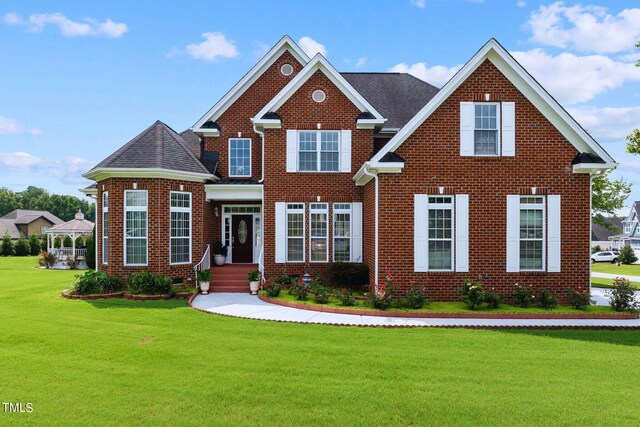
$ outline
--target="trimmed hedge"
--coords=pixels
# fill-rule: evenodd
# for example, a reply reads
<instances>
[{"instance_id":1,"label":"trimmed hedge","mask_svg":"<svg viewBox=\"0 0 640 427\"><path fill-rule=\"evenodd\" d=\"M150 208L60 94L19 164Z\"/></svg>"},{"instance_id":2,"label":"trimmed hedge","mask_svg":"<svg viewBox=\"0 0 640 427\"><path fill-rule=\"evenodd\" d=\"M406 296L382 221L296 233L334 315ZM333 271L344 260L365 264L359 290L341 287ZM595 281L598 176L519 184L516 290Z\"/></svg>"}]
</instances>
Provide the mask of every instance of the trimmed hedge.
<instances>
[{"instance_id":1,"label":"trimmed hedge","mask_svg":"<svg viewBox=\"0 0 640 427\"><path fill-rule=\"evenodd\" d=\"M133 273L128 276L127 281L129 292L133 294L155 295L170 294L175 291L172 286L173 282L171 278L165 275L155 275L147 271L142 271Z\"/></svg>"},{"instance_id":2,"label":"trimmed hedge","mask_svg":"<svg viewBox=\"0 0 640 427\"><path fill-rule=\"evenodd\" d=\"M360 288L363 286L368 284L369 280L369 266L363 263L354 263L334 262L329 267L327 272L330 280L333 284L339 287L353 288Z\"/></svg>"}]
</instances>

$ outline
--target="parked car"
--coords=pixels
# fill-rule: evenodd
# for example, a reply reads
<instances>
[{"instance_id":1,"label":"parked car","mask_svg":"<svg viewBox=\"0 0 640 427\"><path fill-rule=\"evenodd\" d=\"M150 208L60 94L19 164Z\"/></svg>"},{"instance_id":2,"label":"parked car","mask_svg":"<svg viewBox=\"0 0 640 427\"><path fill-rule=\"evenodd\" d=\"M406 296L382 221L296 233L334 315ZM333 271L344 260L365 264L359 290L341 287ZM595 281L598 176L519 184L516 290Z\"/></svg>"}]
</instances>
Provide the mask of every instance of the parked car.
<instances>
[{"instance_id":1,"label":"parked car","mask_svg":"<svg viewBox=\"0 0 640 427\"><path fill-rule=\"evenodd\" d=\"M605 251L603 252L598 252L591 255L591 261L592 263L599 262L610 262L615 263L618 259L618 255L611 251Z\"/></svg>"}]
</instances>

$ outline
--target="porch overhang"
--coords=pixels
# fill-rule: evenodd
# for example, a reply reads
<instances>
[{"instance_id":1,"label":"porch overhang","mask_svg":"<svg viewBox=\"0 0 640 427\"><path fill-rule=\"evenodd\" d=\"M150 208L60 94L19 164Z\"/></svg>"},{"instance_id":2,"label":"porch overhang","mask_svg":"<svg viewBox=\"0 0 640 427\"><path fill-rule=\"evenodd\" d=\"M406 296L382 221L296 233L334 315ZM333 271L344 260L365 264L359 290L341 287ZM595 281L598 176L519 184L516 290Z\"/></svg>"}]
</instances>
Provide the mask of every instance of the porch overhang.
<instances>
[{"instance_id":1,"label":"porch overhang","mask_svg":"<svg viewBox=\"0 0 640 427\"><path fill-rule=\"evenodd\" d=\"M225 201L236 201L243 200L261 201L263 197L263 184L205 184L206 200Z\"/></svg>"}]
</instances>

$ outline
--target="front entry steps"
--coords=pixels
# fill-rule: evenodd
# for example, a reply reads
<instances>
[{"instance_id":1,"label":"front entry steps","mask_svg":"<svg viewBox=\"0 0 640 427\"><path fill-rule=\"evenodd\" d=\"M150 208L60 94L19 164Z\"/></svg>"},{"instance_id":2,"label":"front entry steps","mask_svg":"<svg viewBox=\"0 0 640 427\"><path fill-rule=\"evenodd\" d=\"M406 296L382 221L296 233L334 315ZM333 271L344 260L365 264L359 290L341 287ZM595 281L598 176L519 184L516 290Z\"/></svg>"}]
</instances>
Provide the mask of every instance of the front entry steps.
<instances>
[{"instance_id":1,"label":"front entry steps","mask_svg":"<svg viewBox=\"0 0 640 427\"><path fill-rule=\"evenodd\" d=\"M247 275L250 271L258 269L258 264L227 264L223 266L213 266L211 269L211 285L210 292L243 293L250 293L249 282L247 279Z\"/></svg>"}]
</instances>

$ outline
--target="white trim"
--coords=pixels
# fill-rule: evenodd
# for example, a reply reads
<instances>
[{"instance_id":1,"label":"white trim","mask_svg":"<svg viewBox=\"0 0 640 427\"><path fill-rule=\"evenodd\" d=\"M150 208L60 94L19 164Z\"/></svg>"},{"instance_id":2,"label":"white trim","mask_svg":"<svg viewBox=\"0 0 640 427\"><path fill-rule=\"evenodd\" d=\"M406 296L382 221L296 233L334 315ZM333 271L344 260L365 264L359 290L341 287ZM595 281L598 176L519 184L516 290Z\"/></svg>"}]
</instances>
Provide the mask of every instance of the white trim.
<instances>
[{"instance_id":1,"label":"white trim","mask_svg":"<svg viewBox=\"0 0 640 427\"><path fill-rule=\"evenodd\" d=\"M380 173L400 173L404 167L404 162L379 162L373 163L369 161L364 163L356 173L353 178L357 186L363 186Z\"/></svg>"},{"instance_id":2,"label":"white trim","mask_svg":"<svg viewBox=\"0 0 640 427\"><path fill-rule=\"evenodd\" d=\"M255 238L256 233L255 226L256 218L260 218L260 241L262 246L264 238L263 232L264 226L262 219L262 213L263 211L262 204L241 205L237 204L223 204L221 207L221 241L228 246L228 253L225 264L233 264L233 241L226 241L225 219L229 218L230 236L231 238L233 235L233 215L251 215L253 231L251 234L252 244L252 259L253 263L257 263L258 246ZM247 207L260 208L260 212L225 212L225 208L232 208L235 207Z\"/></svg>"},{"instance_id":3,"label":"white trim","mask_svg":"<svg viewBox=\"0 0 640 427\"><path fill-rule=\"evenodd\" d=\"M510 157L515 156L516 150L515 144L516 134L515 124L516 120L515 102L501 102L501 116L500 131L502 148L501 146L501 156L506 157Z\"/></svg>"},{"instance_id":4,"label":"white trim","mask_svg":"<svg viewBox=\"0 0 640 427\"><path fill-rule=\"evenodd\" d=\"M295 172L300 173L337 173L344 172L341 170L342 162L342 138L343 136L342 131L336 130L296 130L296 168ZM303 133L314 133L315 135L316 148L315 152L316 156L316 170L300 170L300 135ZM322 151L321 143L322 137L321 138L322 133L334 133L338 135L338 144L337 151ZM338 164L336 170L321 170L321 154L324 153L336 153L338 156ZM309 153L313 151L308 150L303 152ZM289 138L289 129L287 132L287 138ZM289 153L287 149L287 157Z\"/></svg>"},{"instance_id":5,"label":"white trim","mask_svg":"<svg viewBox=\"0 0 640 427\"><path fill-rule=\"evenodd\" d=\"M207 200L224 201L257 200L256 201L262 200L262 192L263 184L208 184L204 186Z\"/></svg>"},{"instance_id":6,"label":"white trim","mask_svg":"<svg viewBox=\"0 0 640 427\"><path fill-rule=\"evenodd\" d=\"M109 212L108 203L108 191L102 192L102 208L101 227L100 231L101 241L101 259L103 265L108 265L108 232L106 237L105 234L105 219L104 215ZM107 252L105 255L105 238L107 241ZM106 222L107 224L107 231L109 227L109 218ZM106 209L105 206L105 198L107 200Z\"/></svg>"},{"instance_id":7,"label":"white trim","mask_svg":"<svg viewBox=\"0 0 640 427\"><path fill-rule=\"evenodd\" d=\"M558 103L554 98L550 96L506 50L494 39L490 39L445 85L373 158L372 163L379 161L386 153L395 151L486 59L490 60L521 93L546 117L579 152L591 152L605 160L607 164L618 165L615 161Z\"/></svg>"},{"instance_id":8,"label":"white trim","mask_svg":"<svg viewBox=\"0 0 640 427\"><path fill-rule=\"evenodd\" d=\"M193 216L192 211L193 201L193 197L191 192L179 191L170 191L169 200L169 205L170 209L169 216L169 265L183 265L192 263L192 245L193 223ZM172 239L182 239L185 237L172 237L171 234L172 227L171 222L171 212L180 212L189 213L189 262L180 262L174 263L171 261L172 257L171 244ZM179 207L173 207L171 204L171 196L174 194L189 194L189 208Z\"/></svg>"},{"instance_id":9,"label":"white trim","mask_svg":"<svg viewBox=\"0 0 640 427\"><path fill-rule=\"evenodd\" d=\"M328 263L329 261L329 204L326 202L309 202L309 263ZM326 228L325 228L327 234L323 237L314 237L312 234L312 214L317 214L324 215L325 219ZM312 260L312 240L314 239L319 240L324 239L325 243L325 260ZM320 205L325 206L322 208L311 209L315 205Z\"/></svg>"},{"instance_id":10,"label":"white trim","mask_svg":"<svg viewBox=\"0 0 640 427\"><path fill-rule=\"evenodd\" d=\"M149 226L149 199L147 190L124 190L123 207L124 218L123 219L123 260L124 266L147 266L149 261L148 257L149 249L149 232L148 234ZM146 263L127 263L127 232L126 234L127 227L126 223L127 211L144 211L146 214L146 219L145 223L146 227L145 237L146 245ZM127 194L131 192L146 193L147 197L147 203L145 207L138 206L128 207L126 204ZM142 238L131 238L134 239L142 240Z\"/></svg>"},{"instance_id":11,"label":"white trim","mask_svg":"<svg viewBox=\"0 0 640 427\"><path fill-rule=\"evenodd\" d=\"M285 206L285 261L288 263L305 263L306 259L306 249L305 251L306 243L306 206L304 202L286 202ZM288 223L288 215L291 214L302 214L302 260L289 260L288 245L288 241L290 238L298 240L301 238L299 237L289 237L288 230L289 232ZM302 205L302 208L289 208L289 205Z\"/></svg>"},{"instance_id":12,"label":"white trim","mask_svg":"<svg viewBox=\"0 0 640 427\"><path fill-rule=\"evenodd\" d=\"M269 124L262 117L270 112L275 112L312 76L319 70L323 72L340 91L362 112L370 112L376 119L367 119L366 124L383 124L386 120L374 107L347 82L344 78L321 54L317 54L291 81L254 116L253 121L257 125Z\"/></svg>"},{"instance_id":13,"label":"white trim","mask_svg":"<svg viewBox=\"0 0 640 427\"><path fill-rule=\"evenodd\" d=\"M473 130L473 156L478 157L501 157L501 133L502 129L501 122L501 102L473 102ZM475 125L476 121L476 105L492 105L496 106L496 150L495 154L476 154L476 147L475 134L476 130L486 130L493 131L493 129L477 129Z\"/></svg>"},{"instance_id":14,"label":"white trim","mask_svg":"<svg viewBox=\"0 0 640 427\"><path fill-rule=\"evenodd\" d=\"M457 194L455 197L455 219L454 226L455 250L455 272L469 272L469 195L467 194Z\"/></svg>"},{"instance_id":15,"label":"white trim","mask_svg":"<svg viewBox=\"0 0 640 427\"><path fill-rule=\"evenodd\" d=\"M520 243L524 240L518 235L518 272L542 272L547 271L546 268L547 265L546 260L547 252L546 248L547 240L547 223L546 219L547 215L547 201L545 196L537 195L519 195L518 216L518 220L520 223L521 217L521 212L523 209L536 210L540 210L542 213L542 265L540 269L525 269L521 268L520 247ZM542 198L542 204L532 204L522 203L522 198ZM537 241L541 239L533 239L525 238L524 241Z\"/></svg>"},{"instance_id":16,"label":"white trim","mask_svg":"<svg viewBox=\"0 0 640 427\"><path fill-rule=\"evenodd\" d=\"M456 238L455 240L456 232L456 221L455 196L450 194L444 195L438 195L430 194L426 196L427 203L426 216L424 220L427 225L426 246L427 244L426 253L426 263L428 272L451 272L455 271L456 265ZM451 210L451 238L435 238L433 239L429 237L429 210L433 209ZM451 268L447 269L429 269L429 240L440 241L451 241ZM450 199L450 203L430 203L428 199L433 197L445 197Z\"/></svg>"},{"instance_id":17,"label":"white trim","mask_svg":"<svg viewBox=\"0 0 640 427\"><path fill-rule=\"evenodd\" d=\"M581 163L573 165L573 173L588 173L590 174L596 172L603 172L609 169L613 169L613 168L617 167L618 163Z\"/></svg>"},{"instance_id":18,"label":"white trim","mask_svg":"<svg viewBox=\"0 0 640 427\"><path fill-rule=\"evenodd\" d=\"M97 188L93 187L94 188L86 188L77 190L89 197L97 197Z\"/></svg>"},{"instance_id":19,"label":"white trim","mask_svg":"<svg viewBox=\"0 0 640 427\"><path fill-rule=\"evenodd\" d=\"M353 202L334 202L332 206L332 262L353 262ZM349 236L339 236L338 239L349 239L349 261L336 261L335 255L336 253L336 214L349 214ZM335 205L349 205L349 209L337 209Z\"/></svg>"},{"instance_id":20,"label":"white trim","mask_svg":"<svg viewBox=\"0 0 640 427\"><path fill-rule=\"evenodd\" d=\"M215 121L270 67L285 51L289 51L298 62L304 66L309 62L309 58L304 52L290 37L285 35L280 41L273 46L267 54L237 83L206 113L193 125L192 130L197 133L203 133L208 130L201 128L208 120Z\"/></svg>"},{"instance_id":21,"label":"white trim","mask_svg":"<svg viewBox=\"0 0 640 427\"><path fill-rule=\"evenodd\" d=\"M109 178L160 178L199 182L205 182L210 179L216 181L220 179L214 175L210 174L182 171L160 168L96 168L82 175L84 177L91 180L100 181Z\"/></svg>"},{"instance_id":22,"label":"white trim","mask_svg":"<svg viewBox=\"0 0 640 427\"><path fill-rule=\"evenodd\" d=\"M252 138L228 138L228 177L237 177L246 178L252 176ZM232 141L249 141L249 173L244 175L231 175L231 145Z\"/></svg>"},{"instance_id":23,"label":"white trim","mask_svg":"<svg viewBox=\"0 0 640 427\"><path fill-rule=\"evenodd\" d=\"M547 272L561 272L561 195L548 195L547 198L547 259Z\"/></svg>"}]
</instances>

